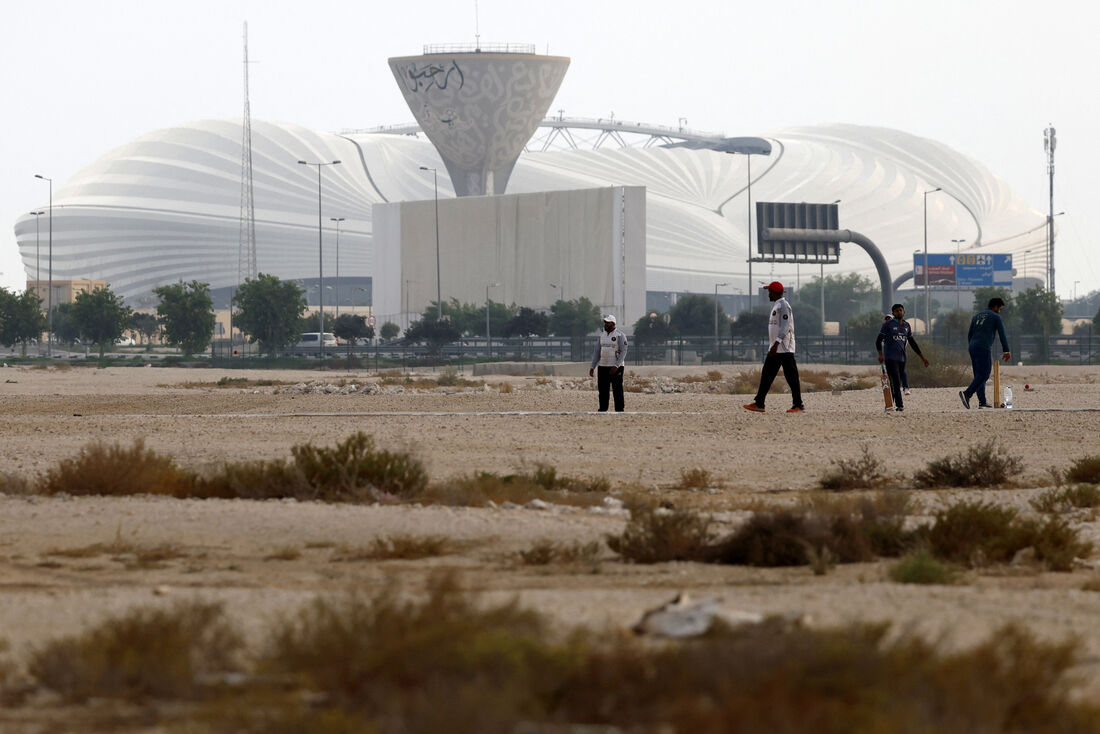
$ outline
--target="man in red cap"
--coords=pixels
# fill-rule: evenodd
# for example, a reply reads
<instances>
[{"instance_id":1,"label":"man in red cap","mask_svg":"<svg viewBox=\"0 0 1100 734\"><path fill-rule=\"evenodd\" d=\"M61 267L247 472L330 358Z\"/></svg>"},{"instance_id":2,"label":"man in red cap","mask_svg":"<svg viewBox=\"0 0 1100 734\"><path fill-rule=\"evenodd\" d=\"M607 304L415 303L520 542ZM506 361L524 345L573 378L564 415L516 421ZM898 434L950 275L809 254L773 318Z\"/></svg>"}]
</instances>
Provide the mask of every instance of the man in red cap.
<instances>
[{"instance_id":1,"label":"man in red cap","mask_svg":"<svg viewBox=\"0 0 1100 734\"><path fill-rule=\"evenodd\" d=\"M765 398L781 366L791 391L793 404L787 413L800 413L804 411L801 395L799 378L795 357L795 340L793 314L789 302L783 297L784 286L776 280L766 286L770 300L773 304L769 322L770 347L763 365L759 389L754 402L743 406L747 411L765 413Z\"/></svg>"}]
</instances>

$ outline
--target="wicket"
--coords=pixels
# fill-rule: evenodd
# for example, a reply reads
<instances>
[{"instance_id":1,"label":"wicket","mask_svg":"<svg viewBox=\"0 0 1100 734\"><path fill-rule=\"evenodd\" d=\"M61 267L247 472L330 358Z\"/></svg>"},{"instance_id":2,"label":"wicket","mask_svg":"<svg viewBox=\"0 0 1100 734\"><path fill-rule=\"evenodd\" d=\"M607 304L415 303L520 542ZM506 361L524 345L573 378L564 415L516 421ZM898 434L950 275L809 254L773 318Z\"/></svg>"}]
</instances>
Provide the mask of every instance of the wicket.
<instances>
[{"instance_id":1,"label":"wicket","mask_svg":"<svg viewBox=\"0 0 1100 734\"><path fill-rule=\"evenodd\" d=\"M1003 408L1004 406L1002 398L999 369L1000 360L994 357L993 366L993 396L992 403L994 408Z\"/></svg>"}]
</instances>

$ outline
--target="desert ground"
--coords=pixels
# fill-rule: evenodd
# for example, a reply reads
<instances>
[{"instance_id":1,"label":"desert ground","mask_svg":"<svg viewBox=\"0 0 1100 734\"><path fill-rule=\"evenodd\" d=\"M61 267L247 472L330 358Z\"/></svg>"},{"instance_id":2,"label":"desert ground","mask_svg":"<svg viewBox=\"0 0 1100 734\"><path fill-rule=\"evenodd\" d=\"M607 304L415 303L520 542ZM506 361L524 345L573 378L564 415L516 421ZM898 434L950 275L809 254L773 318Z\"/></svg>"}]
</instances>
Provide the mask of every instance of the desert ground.
<instances>
[{"instance_id":1,"label":"desert ground","mask_svg":"<svg viewBox=\"0 0 1100 734\"><path fill-rule=\"evenodd\" d=\"M1064 469L1075 459L1100 452L1100 367L1010 367L1001 373L1016 395L1014 410L963 410L954 388L915 389L903 414L884 413L880 389L807 391L805 414L786 414L790 396L772 391L765 415L742 410L750 395L700 392L660 392L706 368L644 367L631 370L630 380L654 392L627 392L625 414L597 414L594 384L582 378L462 375L485 386L365 391L380 378L369 370L263 371L140 367L0 368L0 474L33 479L94 441L130 445L136 440L186 467L200 470L227 461L288 457L296 444L334 445L358 430L372 435L382 448L409 451L424 462L432 481L480 472L518 473L543 464L571 477L607 477L614 494L641 496L713 513L719 528L733 529L755 508L794 502L811 494L832 460L857 457L867 445L902 485L926 463L995 437L1024 464L1012 487L986 490L913 490L923 515L962 495L1031 511L1028 501L1053 485L1049 468ZM606 548L595 566L525 566L514 557L537 540L596 542L623 530L627 512L617 506L479 507L176 499L143 495L118 498L54 496L20 492L0 495L0 632L17 664L37 645L132 607L194 597L224 601L238 623L251 632L317 594L398 583L415 592L434 568L458 568L466 585L496 600L514 597L565 624L627 629L648 609L682 591L719 599L726 610L801 615L819 625L877 619L957 645L971 644L1013 620L1052 640L1076 637L1084 655L1079 671L1082 694L1100 695L1100 522L1094 513L1078 513L1072 520L1098 549L1069 573L1054 573L1032 564L969 570L959 585L930 586L890 583L886 562L841 565L819 577L806 567L769 569L683 563L625 564ZM400 534L445 536L455 543L452 554L419 561L337 561L333 550ZM113 541L176 549L175 557L156 563L62 552ZM713 487L679 489L683 471L709 471ZM802 369L862 375L877 381L876 369L804 365ZM727 377L751 367L719 367ZM219 386L223 378L254 381Z\"/></svg>"}]
</instances>

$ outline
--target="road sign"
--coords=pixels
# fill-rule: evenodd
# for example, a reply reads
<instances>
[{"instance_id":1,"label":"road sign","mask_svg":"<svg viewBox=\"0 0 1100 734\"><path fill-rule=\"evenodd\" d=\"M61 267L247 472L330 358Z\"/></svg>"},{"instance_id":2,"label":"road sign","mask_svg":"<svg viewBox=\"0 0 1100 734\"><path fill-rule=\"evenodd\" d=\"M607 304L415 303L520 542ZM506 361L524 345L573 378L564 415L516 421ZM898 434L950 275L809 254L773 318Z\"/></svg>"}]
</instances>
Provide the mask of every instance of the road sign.
<instances>
[{"instance_id":1,"label":"road sign","mask_svg":"<svg viewBox=\"0 0 1100 734\"><path fill-rule=\"evenodd\" d=\"M373 315L369 315L367 318L367 324L368 326L373 328L375 326L376 322L376 317Z\"/></svg>"},{"instance_id":2,"label":"road sign","mask_svg":"<svg viewBox=\"0 0 1100 734\"><path fill-rule=\"evenodd\" d=\"M837 204L774 202L756 202L758 260L773 262L824 263L832 264L839 262L839 242L830 240L826 241L776 240L765 238L764 233L771 229L839 230Z\"/></svg>"},{"instance_id":3,"label":"road sign","mask_svg":"<svg viewBox=\"0 0 1100 734\"><path fill-rule=\"evenodd\" d=\"M947 286L954 287L966 287L1011 286L1013 271L1011 254L983 254L965 253L959 254L929 253L927 257L928 275L927 283L931 287ZM922 288L925 284L924 266L925 258L923 253L914 253L914 284Z\"/></svg>"}]
</instances>

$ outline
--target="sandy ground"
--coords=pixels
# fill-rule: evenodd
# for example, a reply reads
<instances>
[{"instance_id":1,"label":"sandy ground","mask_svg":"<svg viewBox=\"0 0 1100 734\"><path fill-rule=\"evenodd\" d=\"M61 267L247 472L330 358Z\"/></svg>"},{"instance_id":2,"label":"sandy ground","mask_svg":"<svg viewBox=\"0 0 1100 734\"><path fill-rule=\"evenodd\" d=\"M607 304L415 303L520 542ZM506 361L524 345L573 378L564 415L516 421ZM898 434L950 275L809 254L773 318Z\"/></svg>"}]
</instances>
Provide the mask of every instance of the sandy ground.
<instances>
[{"instance_id":1,"label":"sandy ground","mask_svg":"<svg viewBox=\"0 0 1100 734\"><path fill-rule=\"evenodd\" d=\"M788 416L789 396L772 393L764 416L742 410L748 395L627 393L627 414L594 414L596 393L565 380L493 376L489 391L386 394L287 394L285 386L217 388L221 377L360 385L377 378L366 372L252 372L170 368L42 369L0 367L0 472L31 479L94 440L129 444L137 438L187 467L204 468L225 460L283 457L299 442L332 445L358 430L372 434L382 447L413 451L435 479L480 471L511 472L546 463L568 476L609 478L616 489L674 497L682 504L715 510L719 522L733 527L754 503L787 502L808 492L834 458L856 458L866 444L900 477L976 442L996 437L1025 463L1017 488L968 493L1029 512L1028 501L1050 484L1049 467L1066 468L1073 459L1100 452L1100 367L1011 367L1001 372L1016 394L1014 411L965 411L951 389L915 390L904 414L884 414L879 389L807 393L805 414ZM565 542L599 540L622 529L625 517L577 508L526 509L324 505L319 503L173 500L153 497L83 498L0 495L0 633L21 660L32 646L138 604L198 596L222 600L251 633L315 594L401 582L415 591L434 567L458 568L468 586L498 598L514 595L565 623L627 628L648 608L682 591L721 598L726 608L771 613L803 612L816 623L880 619L964 645L982 638L1008 621L1019 621L1052 639L1076 635L1084 652L1083 691L1100 694L1100 598L1096 555L1074 573L1050 573L1028 566L968 573L965 585L926 588L887 582L887 562L842 566L819 578L806 569L758 569L674 563L645 566L622 564L608 550L597 567L529 567L516 562L516 552L543 538ZM335 548L365 545L378 536L440 533L459 543L458 553L423 561L333 561ZM54 553L117 540L136 548L171 545L180 555L152 565L134 565L132 557ZM693 492L674 488L687 469L706 469L716 480L714 489ZM641 376L703 374L699 368L653 367L636 370ZM1086 514L1075 519L1100 550L1100 522ZM920 492L925 511L960 493Z\"/></svg>"}]
</instances>

